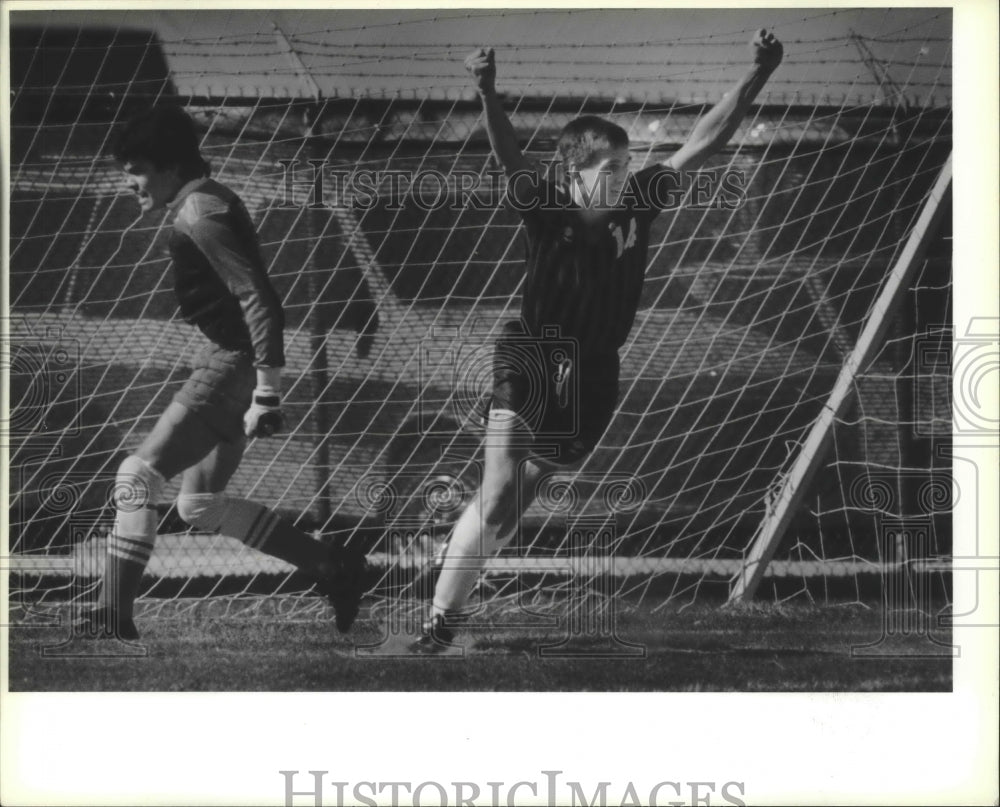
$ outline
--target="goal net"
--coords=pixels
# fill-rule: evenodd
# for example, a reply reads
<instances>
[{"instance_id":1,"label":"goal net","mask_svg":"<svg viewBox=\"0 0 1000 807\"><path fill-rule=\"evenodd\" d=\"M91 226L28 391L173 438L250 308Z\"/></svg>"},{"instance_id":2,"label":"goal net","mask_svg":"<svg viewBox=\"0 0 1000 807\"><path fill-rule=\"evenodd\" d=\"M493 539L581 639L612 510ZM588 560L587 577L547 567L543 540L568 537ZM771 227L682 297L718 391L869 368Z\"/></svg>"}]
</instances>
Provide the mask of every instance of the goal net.
<instances>
[{"instance_id":1,"label":"goal net","mask_svg":"<svg viewBox=\"0 0 1000 807\"><path fill-rule=\"evenodd\" d=\"M519 312L523 251L518 217L506 204L462 57L485 40L497 46L498 84L518 136L530 157L547 159L561 127L580 113L603 114L629 131L634 170L667 157L746 67L750 12L616 11L613 37L598 24L608 13L486 10L479 12L299 12L275 21L268 12L130 14L67 25L59 13L11 13L9 313L8 327L11 608L25 620L93 595L113 517L110 497L117 465L141 442L184 379L203 337L178 318L165 249L169 218L139 213L108 153L112 127L153 102L181 103L196 119L213 175L246 201L286 312L285 434L252 442L228 490L270 506L323 539L362 544L377 567L373 603L420 603L428 566L478 483L482 436L468 416L489 383L490 347L502 324ZM654 222L641 306L623 356L618 413L593 453L580 468L547 472L513 543L488 565L479 590L485 597L531 602L592 592L653 607L730 596L855 601L878 595L885 574L901 569L944 602L950 597L951 281L950 201L943 176L951 149L949 10L784 10L769 13L787 56L730 142L692 185L682 205ZM323 615L326 607L286 565L223 536L192 533L170 505L179 480L168 484L139 616L181 606Z\"/></svg>"}]
</instances>

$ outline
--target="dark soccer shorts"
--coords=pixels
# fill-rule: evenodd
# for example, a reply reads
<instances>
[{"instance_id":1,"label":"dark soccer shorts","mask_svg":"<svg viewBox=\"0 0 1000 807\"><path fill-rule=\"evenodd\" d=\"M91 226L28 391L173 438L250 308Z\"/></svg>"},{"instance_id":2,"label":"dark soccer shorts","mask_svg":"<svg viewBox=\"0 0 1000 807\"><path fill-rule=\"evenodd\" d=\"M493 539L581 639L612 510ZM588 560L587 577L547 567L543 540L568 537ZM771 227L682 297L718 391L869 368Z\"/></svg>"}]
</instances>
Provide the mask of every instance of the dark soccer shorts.
<instances>
[{"instance_id":1,"label":"dark soccer shorts","mask_svg":"<svg viewBox=\"0 0 1000 807\"><path fill-rule=\"evenodd\" d=\"M491 409L506 409L518 415L532 435L532 453L539 459L560 465L575 463L590 453L614 416L618 398L619 360L617 352L598 355L580 356L572 340L521 335L518 322L506 324L495 346L492 365L493 391L482 403L479 413L485 422Z\"/></svg>"},{"instance_id":2,"label":"dark soccer shorts","mask_svg":"<svg viewBox=\"0 0 1000 807\"><path fill-rule=\"evenodd\" d=\"M197 355L192 373L181 389L174 395L174 400L196 414L226 442L235 442L243 436L243 416L250 406L253 392L256 385L256 374L251 357L243 352L226 349L211 343Z\"/></svg>"}]
</instances>

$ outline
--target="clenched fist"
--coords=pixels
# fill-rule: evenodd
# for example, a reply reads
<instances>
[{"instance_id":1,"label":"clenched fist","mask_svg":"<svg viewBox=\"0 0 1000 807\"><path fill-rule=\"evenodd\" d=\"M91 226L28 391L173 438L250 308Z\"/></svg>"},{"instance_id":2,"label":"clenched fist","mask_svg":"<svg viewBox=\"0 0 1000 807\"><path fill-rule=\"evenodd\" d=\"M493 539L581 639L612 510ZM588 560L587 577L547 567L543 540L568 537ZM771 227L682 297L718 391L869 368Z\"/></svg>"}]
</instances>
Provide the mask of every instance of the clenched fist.
<instances>
[{"instance_id":1,"label":"clenched fist","mask_svg":"<svg viewBox=\"0 0 1000 807\"><path fill-rule=\"evenodd\" d=\"M496 70L493 49L480 48L467 56L465 60L465 67L474 77L477 88L481 93L490 92L495 89L495 82Z\"/></svg>"},{"instance_id":2,"label":"clenched fist","mask_svg":"<svg viewBox=\"0 0 1000 807\"><path fill-rule=\"evenodd\" d=\"M750 45L753 56L754 63L759 65L772 72L781 63L783 55L783 47L781 43L773 34L764 29L760 29L755 35Z\"/></svg>"}]
</instances>

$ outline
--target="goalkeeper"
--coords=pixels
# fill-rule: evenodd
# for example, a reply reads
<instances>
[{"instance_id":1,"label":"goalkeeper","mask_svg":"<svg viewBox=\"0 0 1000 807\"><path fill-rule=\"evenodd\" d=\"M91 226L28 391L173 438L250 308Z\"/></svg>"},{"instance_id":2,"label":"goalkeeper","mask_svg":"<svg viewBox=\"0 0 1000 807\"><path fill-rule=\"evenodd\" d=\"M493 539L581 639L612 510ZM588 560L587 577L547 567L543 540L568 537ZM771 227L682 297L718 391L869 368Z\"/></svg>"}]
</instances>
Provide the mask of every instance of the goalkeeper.
<instances>
[{"instance_id":1,"label":"goalkeeper","mask_svg":"<svg viewBox=\"0 0 1000 807\"><path fill-rule=\"evenodd\" d=\"M761 29L751 41L753 65L727 95L698 121L686 143L665 162L630 175L628 134L616 124L588 115L567 123L558 140L553 170L544 175L524 157L494 86L496 69L492 49L473 52L465 62L482 99L491 147L508 177L508 199L523 217L527 250L520 322L508 323L494 348L493 389L488 411L481 487L456 524L443 559L430 614L415 645L416 652L432 652L450 645L467 612L463 610L487 559L509 542L525 509L532 500L545 462L567 465L579 462L591 451L610 422L618 401L619 351L631 330L643 286L651 221L662 210L676 205L681 172L694 171L726 144L782 57L783 47L773 34Z\"/></svg>"},{"instance_id":2,"label":"goalkeeper","mask_svg":"<svg viewBox=\"0 0 1000 807\"><path fill-rule=\"evenodd\" d=\"M175 290L182 317L201 330L209 342L194 360L192 373L137 450L119 465L115 487L116 518L98 605L78 626L91 635L137 639L132 607L155 540L158 519L155 508L166 481L182 473L177 511L193 527L238 538L246 545L289 562L311 577L333 605L338 630L348 631L358 612L365 570L364 554L320 543L261 505L223 492L243 457L247 438L268 437L283 427L280 409L284 312L264 268L254 226L240 198L232 191L209 177L193 122L180 107L158 106L134 118L121 129L113 152L144 212L168 208L174 220L169 242Z\"/></svg>"}]
</instances>

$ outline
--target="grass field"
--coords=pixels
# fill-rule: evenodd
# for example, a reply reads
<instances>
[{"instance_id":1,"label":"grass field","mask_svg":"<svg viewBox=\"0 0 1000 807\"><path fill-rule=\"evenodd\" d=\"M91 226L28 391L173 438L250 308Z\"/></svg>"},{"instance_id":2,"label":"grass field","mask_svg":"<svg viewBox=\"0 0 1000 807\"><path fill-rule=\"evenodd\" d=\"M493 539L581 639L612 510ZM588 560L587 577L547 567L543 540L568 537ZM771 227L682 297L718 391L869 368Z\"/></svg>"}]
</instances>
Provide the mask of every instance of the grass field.
<instances>
[{"instance_id":1,"label":"grass field","mask_svg":"<svg viewBox=\"0 0 1000 807\"><path fill-rule=\"evenodd\" d=\"M616 617L617 642L603 633L573 633L567 627L470 631L461 652L429 657L406 655L410 636L389 631L371 611L364 611L349 636L338 635L329 620L270 617L213 619L190 614L136 620L143 637L139 649L105 641L75 640L67 644L66 628L15 627L8 632L10 691L873 691L951 691L953 665L947 650L928 637L946 645L951 637L945 630L926 629L911 611L897 616L896 622L886 622L880 609L861 605L783 605L734 610L699 605L671 612L632 607ZM862 657L854 649L862 645L872 645Z\"/></svg>"}]
</instances>

